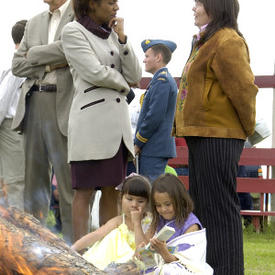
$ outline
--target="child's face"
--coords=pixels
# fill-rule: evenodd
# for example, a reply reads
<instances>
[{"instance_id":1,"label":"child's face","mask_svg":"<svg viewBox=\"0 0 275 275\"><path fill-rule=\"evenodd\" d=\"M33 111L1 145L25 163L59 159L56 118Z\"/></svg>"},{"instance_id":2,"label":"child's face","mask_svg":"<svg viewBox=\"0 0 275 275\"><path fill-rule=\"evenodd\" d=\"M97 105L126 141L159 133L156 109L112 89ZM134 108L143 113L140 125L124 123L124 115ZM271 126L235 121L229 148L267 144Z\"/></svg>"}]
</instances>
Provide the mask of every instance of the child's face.
<instances>
[{"instance_id":1,"label":"child's face","mask_svg":"<svg viewBox=\"0 0 275 275\"><path fill-rule=\"evenodd\" d=\"M128 194L124 194L122 198L122 212L129 216L132 211L141 211L141 213L144 213L147 205L147 199L143 197L139 196L136 196Z\"/></svg>"},{"instance_id":2,"label":"child's face","mask_svg":"<svg viewBox=\"0 0 275 275\"><path fill-rule=\"evenodd\" d=\"M159 193L160 192L155 192L154 196L155 206L157 211L163 218L167 220L171 220L175 218L175 210L173 204L173 202L171 198L167 192Z\"/></svg>"}]
</instances>

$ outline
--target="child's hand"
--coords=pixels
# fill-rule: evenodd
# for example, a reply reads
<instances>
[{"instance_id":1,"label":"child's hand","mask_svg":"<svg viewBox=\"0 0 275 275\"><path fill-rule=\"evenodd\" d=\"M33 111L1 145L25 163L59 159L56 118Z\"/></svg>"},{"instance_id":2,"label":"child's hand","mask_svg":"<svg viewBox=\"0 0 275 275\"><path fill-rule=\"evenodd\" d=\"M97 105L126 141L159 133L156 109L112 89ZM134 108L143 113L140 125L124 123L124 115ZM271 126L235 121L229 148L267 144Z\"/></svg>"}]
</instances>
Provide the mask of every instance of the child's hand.
<instances>
[{"instance_id":1,"label":"child's hand","mask_svg":"<svg viewBox=\"0 0 275 275\"><path fill-rule=\"evenodd\" d=\"M160 254L166 263L171 263L169 262L177 261L178 259L178 258L174 256L174 255L170 253L166 244L166 242L158 240L157 238L154 238L150 240L151 248L155 250L156 252Z\"/></svg>"},{"instance_id":2,"label":"child's hand","mask_svg":"<svg viewBox=\"0 0 275 275\"><path fill-rule=\"evenodd\" d=\"M131 214L131 219L133 224L140 224L140 223L142 219L143 213L142 214L142 209L141 207L137 207L137 210L134 210L130 212Z\"/></svg>"},{"instance_id":3,"label":"child's hand","mask_svg":"<svg viewBox=\"0 0 275 275\"><path fill-rule=\"evenodd\" d=\"M140 252L139 254L140 249L144 247L145 245L145 243L143 242L137 246L135 252L134 257L137 257L135 258L140 259Z\"/></svg>"},{"instance_id":4,"label":"child's hand","mask_svg":"<svg viewBox=\"0 0 275 275\"><path fill-rule=\"evenodd\" d=\"M164 253L169 252L167 247L166 242L158 240L157 238L152 238L150 241L150 247L158 253L162 255Z\"/></svg>"}]
</instances>

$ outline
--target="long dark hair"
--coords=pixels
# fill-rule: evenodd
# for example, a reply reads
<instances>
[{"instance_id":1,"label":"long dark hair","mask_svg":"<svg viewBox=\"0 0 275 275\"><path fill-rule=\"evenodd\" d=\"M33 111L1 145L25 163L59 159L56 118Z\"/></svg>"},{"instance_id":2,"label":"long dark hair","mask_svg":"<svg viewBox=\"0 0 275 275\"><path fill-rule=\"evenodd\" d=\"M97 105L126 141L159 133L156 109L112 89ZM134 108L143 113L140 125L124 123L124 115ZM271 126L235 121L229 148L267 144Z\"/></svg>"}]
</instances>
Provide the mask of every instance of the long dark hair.
<instances>
[{"instance_id":1,"label":"long dark hair","mask_svg":"<svg viewBox=\"0 0 275 275\"><path fill-rule=\"evenodd\" d=\"M190 196L185 188L183 184L178 177L172 174L167 173L160 176L153 182L151 193L151 209L153 217L152 224L155 229L159 223L159 215L156 209L156 204L154 199L154 195L156 192L161 193L167 192L172 201L175 212L175 218L177 226L182 226L185 222L189 215L193 211L194 205L193 207L193 202Z\"/></svg>"},{"instance_id":2,"label":"long dark hair","mask_svg":"<svg viewBox=\"0 0 275 275\"><path fill-rule=\"evenodd\" d=\"M201 3L202 3L207 14L207 15L211 17L211 22L207 26L204 35L202 35L198 43L201 45L204 43L213 35L219 30L226 27L234 29L242 38L243 36L239 30L237 20L239 12L239 4L238 0L196 0Z\"/></svg>"},{"instance_id":3,"label":"long dark hair","mask_svg":"<svg viewBox=\"0 0 275 275\"><path fill-rule=\"evenodd\" d=\"M79 19L89 14L90 8L89 4L90 0L73 0L73 7L76 18ZM100 0L92 0L95 2L99 3L102 1Z\"/></svg>"}]
</instances>

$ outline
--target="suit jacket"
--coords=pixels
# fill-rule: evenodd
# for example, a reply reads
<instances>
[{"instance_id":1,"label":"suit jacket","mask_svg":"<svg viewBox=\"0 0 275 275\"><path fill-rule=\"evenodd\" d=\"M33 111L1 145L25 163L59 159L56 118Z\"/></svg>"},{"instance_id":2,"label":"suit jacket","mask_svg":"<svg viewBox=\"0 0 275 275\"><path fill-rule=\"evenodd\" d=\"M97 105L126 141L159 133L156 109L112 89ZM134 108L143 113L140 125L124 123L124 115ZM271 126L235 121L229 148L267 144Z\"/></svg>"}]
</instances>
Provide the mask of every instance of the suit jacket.
<instances>
[{"instance_id":1,"label":"suit jacket","mask_svg":"<svg viewBox=\"0 0 275 275\"><path fill-rule=\"evenodd\" d=\"M150 83L143 100L142 106L137 125L135 139L134 143L141 149L141 154L145 156L168 158L176 157L175 139L171 136L176 104L177 92L177 84L166 68L163 68L156 72Z\"/></svg>"},{"instance_id":2,"label":"suit jacket","mask_svg":"<svg viewBox=\"0 0 275 275\"><path fill-rule=\"evenodd\" d=\"M133 154L133 144L128 106L126 96L130 90L128 83L136 83L140 81L141 77L141 68L132 48L128 42L125 44L120 44L116 33L112 31L110 35L107 39L103 39L95 35L89 31L79 23L75 21L66 25L62 34L63 47L72 72L75 89L75 95L73 99L69 120L68 143L68 155L69 161L90 160L105 159L113 157L118 151L122 138L129 151Z\"/></svg>"},{"instance_id":3,"label":"suit jacket","mask_svg":"<svg viewBox=\"0 0 275 275\"><path fill-rule=\"evenodd\" d=\"M46 11L30 19L27 23L25 30L24 36L21 42L19 49L15 52L12 63L12 71L14 75L27 78L22 87L22 90L18 105L16 114L14 118L12 128L16 130L23 130L23 124L26 107L26 98L30 95L29 91L35 82L35 81L43 78L46 69L46 65L55 65L67 63L62 47L60 38L62 28L69 22L73 20L74 16L71 2L62 17L61 21L55 35L54 42L49 44L48 43L49 12ZM56 107L57 118L58 126L63 135L67 136L68 119L69 111L73 95L73 88L72 77L68 66L63 68L56 70L57 82Z\"/></svg>"}]
</instances>

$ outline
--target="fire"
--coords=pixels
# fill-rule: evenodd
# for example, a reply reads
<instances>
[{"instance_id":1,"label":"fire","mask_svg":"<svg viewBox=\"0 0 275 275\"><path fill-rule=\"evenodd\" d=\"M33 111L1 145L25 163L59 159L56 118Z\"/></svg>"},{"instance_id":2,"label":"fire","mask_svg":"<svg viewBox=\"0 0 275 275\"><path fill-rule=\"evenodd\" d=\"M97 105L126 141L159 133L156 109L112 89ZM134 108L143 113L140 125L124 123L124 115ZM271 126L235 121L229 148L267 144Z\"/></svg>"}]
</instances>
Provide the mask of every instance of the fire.
<instances>
[{"instance_id":1,"label":"fire","mask_svg":"<svg viewBox=\"0 0 275 275\"><path fill-rule=\"evenodd\" d=\"M70 247L61 239L51 232L46 228L42 226L40 222L32 216L15 208L5 208L0 205L0 275L12 275L16 274L25 275L46 275L53 274L72 275L77 274L81 275L104 274L103 272L99 271L85 260L78 254L70 249Z\"/></svg>"},{"instance_id":2,"label":"fire","mask_svg":"<svg viewBox=\"0 0 275 275\"><path fill-rule=\"evenodd\" d=\"M113 274L127 275L140 273L135 273L129 272L129 266L122 265L117 267L116 270L106 273L99 270L88 262L77 253L71 249L64 241L51 232L46 228L42 226L40 222L32 216L15 208L5 208L0 205L0 275L12 275L16 274L21 275L82 275Z\"/></svg>"}]
</instances>

